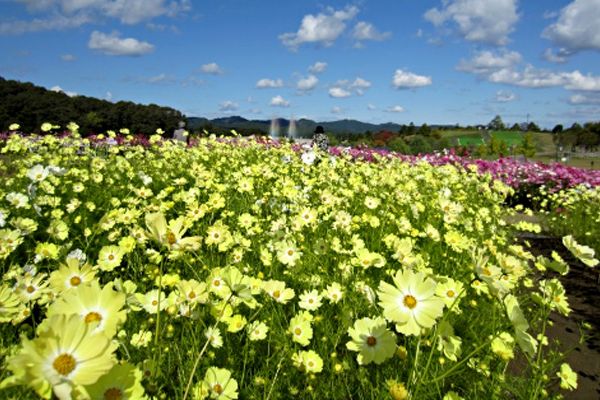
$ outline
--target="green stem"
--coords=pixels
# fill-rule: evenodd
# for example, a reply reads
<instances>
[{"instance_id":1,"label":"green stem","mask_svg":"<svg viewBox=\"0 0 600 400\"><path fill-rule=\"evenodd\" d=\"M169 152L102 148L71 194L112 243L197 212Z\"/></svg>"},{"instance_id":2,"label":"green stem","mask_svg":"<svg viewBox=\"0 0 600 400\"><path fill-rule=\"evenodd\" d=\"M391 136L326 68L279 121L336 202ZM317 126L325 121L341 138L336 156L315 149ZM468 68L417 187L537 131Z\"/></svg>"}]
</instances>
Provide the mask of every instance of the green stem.
<instances>
[{"instance_id":1,"label":"green stem","mask_svg":"<svg viewBox=\"0 0 600 400\"><path fill-rule=\"evenodd\" d=\"M464 358L449 369L443 374L427 382L428 383L432 383L437 382L447 377L448 376L457 369L474 355L480 351L480 350L489 345L490 342L498 335L494 335L491 340L487 341L481 345L476 348Z\"/></svg>"},{"instance_id":2,"label":"green stem","mask_svg":"<svg viewBox=\"0 0 600 400\"><path fill-rule=\"evenodd\" d=\"M156 350L154 358L153 374L155 378L158 370L156 367L160 361L161 354L161 350L159 346L160 326L160 317L161 311L160 307L162 287L162 266L163 262L161 261L159 268L158 294L157 301L157 312L155 333L154 346Z\"/></svg>"},{"instance_id":3,"label":"green stem","mask_svg":"<svg viewBox=\"0 0 600 400\"><path fill-rule=\"evenodd\" d=\"M437 325L433 336L433 341L431 345L431 350L428 357L424 371L420 374L421 378L426 378L428 370L430 366L434 351L435 351L435 346L438 339L437 334ZM422 383L423 379L419 379L419 383L415 388L413 394L414 399L418 399L417 395L419 390L421 386L421 381Z\"/></svg>"},{"instance_id":4,"label":"green stem","mask_svg":"<svg viewBox=\"0 0 600 400\"><path fill-rule=\"evenodd\" d=\"M275 384L279 373L281 368L282 363L284 359L284 357L282 357L279 362L277 366L276 372L272 381L272 383L266 398L265 400L269 400L270 397Z\"/></svg>"},{"instance_id":5,"label":"green stem","mask_svg":"<svg viewBox=\"0 0 600 400\"><path fill-rule=\"evenodd\" d=\"M191 385L192 384L194 375L199 363L209 344L212 338L208 337L203 347L197 357L195 361L187 383L183 398L183 400L187 399ZM230 295L225 302L217 320L212 327L212 330L216 328L220 322L225 309L228 304L230 299L231 299L232 295Z\"/></svg>"}]
</instances>

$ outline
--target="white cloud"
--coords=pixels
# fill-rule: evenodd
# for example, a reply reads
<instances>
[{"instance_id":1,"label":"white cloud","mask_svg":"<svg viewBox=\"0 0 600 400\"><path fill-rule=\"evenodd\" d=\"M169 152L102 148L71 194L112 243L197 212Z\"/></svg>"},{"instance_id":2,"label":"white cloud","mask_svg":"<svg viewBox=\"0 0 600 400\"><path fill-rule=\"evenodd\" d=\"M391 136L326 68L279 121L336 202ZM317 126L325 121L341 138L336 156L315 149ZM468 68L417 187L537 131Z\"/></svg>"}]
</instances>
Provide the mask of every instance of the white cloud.
<instances>
[{"instance_id":1,"label":"white cloud","mask_svg":"<svg viewBox=\"0 0 600 400\"><path fill-rule=\"evenodd\" d=\"M63 30L78 27L90 22L91 22L91 18L85 15L80 15L69 17L61 15L55 15L48 18L38 18L31 20L17 20L0 22L0 35L9 35L14 34L16 35L25 33L56 30Z\"/></svg>"},{"instance_id":2,"label":"white cloud","mask_svg":"<svg viewBox=\"0 0 600 400\"><path fill-rule=\"evenodd\" d=\"M457 25L458 31L466 40L486 43L494 45L504 45L508 43L508 35L514 30L514 26L519 18L517 11L517 0L443 0L443 9L433 8L428 10L423 17L438 28L448 21L452 21Z\"/></svg>"},{"instance_id":3,"label":"white cloud","mask_svg":"<svg viewBox=\"0 0 600 400\"><path fill-rule=\"evenodd\" d=\"M340 98L350 97L354 93L358 95L363 95L366 90L372 86L371 82L364 79L360 77L356 77L354 81L346 80L338 80L329 90L329 94L331 97Z\"/></svg>"},{"instance_id":4,"label":"white cloud","mask_svg":"<svg viewBox=\"0 0 600 400\"><path fill-rule=\"evenodd\" d=\"M377 109L377 107L376 106L372 104L368 104L367 107L368 110L372 111Z\"/></svg>"},{"instance_id":5,"label":"white cloud","mask_svg":"<svg viewBox=\"0 0 600 400\"><path fill-rule=\"evenodd\" d=\"M140 56L151 52L155 49L152 44L132 38L125 38L121 39L118 32L114 32L108 35L97 31L93 31L88 42L88 46L90 49L95 50L107 55L124 56Z\"/></svg>"},{"instance_id":6,"label":"white cloud","mask_svg":"<svg viewBox=\"0 0 600 400\"><path fill-rule=\"evenodd\" d=\"M74 55L70 54L64 54L60 57L63 61L67 62L71 62L76 60L76 57Z\"/></svg>"},{"instance_id":7,"label":"white cloud","mask_svg":"<svg viewBox=\"0 0 600 400\"><path fill-rule=\"evenodd\" d=\"M490 82L508 84L523 87L533 88L554 87L561 86L568 90L591 91L600 91L600 76L584 75L577 70L570 72L557 72L539 69L535 68L528 64L523 70L518 70L507 68L501 69L490 74L487 78Z\"/></svg>"},{"instance_id":8,"label":"white cloud","mask_svg":"<svg viewBox=\"0 0 600 400\"><path fill-rule=\"evenodd\" d=\"M300 91L305 92L313 90L317 85L319 81L317 77L314 75L309 75L308 77L300 79L297 83L297 89Z\"/></svg>"},{"instance_id":9,"label":"white cloud","mask_svg":"<svg viewBox=\"0 0 600 400\"><path fill-rule=\"evenodd\" d=\"M517 97L513 92L500 90L496 92L495 99L496 102L500 102L502 103L509 102L513 101L517 99Z\"/></svg>"},{"instance_id":10,"label":"white cloud","mask_svg":"<svg viewBox=\"0 0 600 400\"><path fill-rule=\"evenodd\" d=\"M175 78L171 76L164 73L161 73L161 74L147 78L145 81L148 83L154 84L165 83L171 83L175 81Z\"/></svg>"},{"instance_id":11,"label":"white cloud","mask_svg":"<svg viewBox=\"0 0 600 400\"><path fill-rule=\"evenodd\" d=\"M566 53L564 49L559 51L556 55L551 48L547 48L544 53L544 57L547 61L555 63L565 63L567 60L566 56L568 56L567 51Z\"/></svg>"},{"instance_id":12,"label":"white cloud","mask_svg":"<svg viewBox=\"0 0 600 400\"><path fill-rule=\"evenodd\" d=\"M499 52L482 51L475 54L471 60L461 60L457 68L460 71L481 74L489 73L502 68L509 68L521 62L522 57L519 53L514 51L503 50Z\"/></svg>"},{"instance_id":13,"label":"white cloud","mask_svg":"<svg viewBox=\"0 0 600 400\"><path fill-rule=\"evenodd\" d=\"M381 41L387 39L391 36L391 32L380 32L371 24L363 21L359 21L355 26L352 34L353 38L360 42L361 41L371 40L374 41Z\"/></svg>"},{"instance_id":14,"label":"white cloud","mask_svg":"<svg viewBox=\"0 0 600 400\"><path fill-rule=\"evenodd\" d=\"M457 68L458 70L475 74L489 82L505 84L522 87L534 88L557 87L561 86L568 90L591 91L600 91L600 76L585 75L576 70L571 72L558 72L536 68L529 64L524 67L519 66L522 60L521 54L515 52L504 50L497 53L487 51L479 52L471 60L461 60Z\"/></svg>"},{"instance_id":15,"label":"white cloud","mask_svg":"<svg viewBox=\"0 0 600 400\"><path fill-rule=\"evenodd\" d=\"M109 91L107 91L105 95L104 99L108 101L112 101L113 96L111 92Z\"/></svg>"},{"instance_id":16,"label":"white cloud","mask_svg":"<svg viewBox=\"0 0 600 400\"><path fill-rule=\"evenodd\" d=\"M349 97L353 94L351 92L343 88L339 87L333 87L329 89L329 96L335 98L344 98Z\"/></svg>"},{"instance_id":17,"label":"white cloud","mask_svg":"<svg viewBox=\"0 0 600 400\"><path fill-rule=\"evenodd\" d=\"M405 111L403 107L398 105L393 105L395 106L391 106L384 110L387 112L394 113L401 113Z\"/></svg>"},{"instance_id":18,"label":"white cloud","mask_svg":"<svg viewBox=\"0 0 600 400\"><path fill-rule=\"evenodd\" d=\"M304 16L300 26L296 33L286 33L279 36L283 44L292 50L296 50L301 45L305 43L319 43L325 46L331 46L339 36L343 33L346 28L346 21L353 19L359 12L358 8L354 6L349 6L341 10L335 10L329 7L325 13L320 13L316 15L309 14Z\"/></svg>"},{"instance_id":19,"label":"white cloud","mask_svg":"<svg viewBox=\"0 0 600 400\"><path fill-rule=\"evenodd\" d=\"M256 84L256 88L279 88L283 86L283 81L280 79L276 79L276 80L264 78L259 80Z\"/></svg>"},{"instance_id":20,"label":"white cloud","mask_svg":"<svg viewBox=\"0 0 600 400\"><path fill-rule=\"evenodd\" d=\"M313 73L314 74L321 73L325 71L328 65L326 62L319 62L320 61L317 62L308 68L309 72Z\"/></svg>"},{"instance_id":21,"label":"white cloud","mask_svg":"<svg viewBox=\"0 0 600 400\"><path fill-rule=\"evenodd\" d=\"M125 24L134 24L162 16L168 16L172 17L176 15L191 10L191 0L19 0L20 3L24 3L29 11L34 13L41 12L48 14L54 14L63 18L78 18L85 17L87 22L96 22L99 17L106 17L118 19Z\"/></svg>"},{"instance_id":22,"label":"white cloud","mask_svg":"<svg viewBox=\"0 0 600 400\"><path fill-rule=\"evenodd\" d=\"M271 106L280 107L288 107L290 106L290 102L284 99L282 96L278 95L271 99L270 104Z\"/></svg>"},{"instance_id":23,"label":"white cloud","mask_svg":"<svg viewBox=\"0 0 600 400\"><path fill-rule=\"evenodd\" d=\"M342 108L338 106L333 106L330 112L333 114L342 114L344 112L343 108Z\"/></svg>"},{"instance_id":24,"label":"white cloud","mask_svg":"<svg viewBox=\"0 0 600 400\"><path fill-rule=\"evenodd\" d=\"M568 100L568 102L573 105L590 104L594 105L599 104L600 104L600 95L577 94L573 94Z\"/></svg>"},{"instance_id":25,"label":"white cloud","mask_svg":"<svg viewBox=\"0 0 600 400\"><path fill-rule=\"evenodd\" d=\"M206 64L205 64L201 66L200 70L204 73L214 75L222 75L224 72L218 64L214 62Z\"/></svg>"},{"instance_id":26,"label":"white cloud","mask_svg":"<svg viewBox=\"0 0 600 400\"><path fill-rule=\"evenodd\" d=\"M219 111L223 112L232 111L236 111L239 107L239 105L233 101L227 100L219 104Z\"/></svg>"},{"instance_id":27,"label":"white cloud","mask_svg":"<svg viewBox=\"0 0 600 400\"><path fill-rule=\"evenodd\" d=\"M595 50L600 50L600 29L598 29L598 22L600 14L600 1L596 0L574 0L560 11L560 14L557 22L549 26L543 31L542 36L552 41L557 45L563 48L565 52L574 53L579 51L588 49Z\"/></svg>"},{"instance_id":28,"label":"white cloud","mask_svg":"<svg viewBox=\"0 0 600 400\"><path fill-rule=\"evenodd\" d=\"M66 91L61 88L61 87L57 85L50 88L50 90L59 93L63 93L70 97L73 97L78 96L78 93L70 91Z\"/></svg>"},{"instance_id":29,"label":"white cloud","mask_svg":"<svg viewBox=\"0 0 600 400\"><path fill-rule=\"evenodd\" d=\"M410 88L415 88L427 86L432 84L432 79L428 76L418 75L398 68L395 72L392 82L395 88L399 89Z\"/></svg>"}]
</instances>

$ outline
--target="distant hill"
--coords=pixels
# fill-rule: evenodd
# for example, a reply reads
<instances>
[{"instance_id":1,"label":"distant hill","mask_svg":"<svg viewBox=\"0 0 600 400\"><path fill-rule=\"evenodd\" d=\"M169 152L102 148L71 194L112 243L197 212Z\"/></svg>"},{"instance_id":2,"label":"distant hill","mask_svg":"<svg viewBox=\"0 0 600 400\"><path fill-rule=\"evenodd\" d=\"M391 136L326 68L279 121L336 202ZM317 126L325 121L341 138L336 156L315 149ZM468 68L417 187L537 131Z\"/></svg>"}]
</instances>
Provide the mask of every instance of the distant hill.
<instances>
[{"instance_id":1,"label":"distant hill","mask_svg":"<svg viewBox=\"0 0 600 400\"><path fill-rule=\"evenodd\" d=\"M28 83L0 78L0 131L6 130L11 123L19 123L23 132L38 132L42 123L47 122L64 127L71 121L76 122L80 127L80 133L86 135L127 128L134 133L153 134L157 128L161 128L167 132L172 132L177 126L179 121L185 119L181 112L172 108L159 106L154 104L144 105L123 101L113 103L108 101L86 96L70 96L62 92L50 90Z\"/></svg>"},{"instance_id":2,"label":"distant hill","mask_svg":"<svg viewBox=\"0 0 600 400\"><path fill-rule=\"evenodd\" d=\"M324 122L319 122L307 119L300 119L295 122L297 136L308 137L312 135L317 125L323 126L324 130L331 133L362 134L367 131L375 132L386 130L395 132L399 130L401 126L400 124L392 123L375 124L362 122L357 120L345 119L336 121ZM188 128L193 129L205 128L210 131L210 127L231 129L256 130L265 133L270 133L272 124L272 120L249 120L239 116L230 116L232 117L218 118L210 120L205 118L192 117L188 118ZM280 118L275 120L275 124L279 130L279 135L287 135L291 120Z\"/></svg>"}]
</instances>

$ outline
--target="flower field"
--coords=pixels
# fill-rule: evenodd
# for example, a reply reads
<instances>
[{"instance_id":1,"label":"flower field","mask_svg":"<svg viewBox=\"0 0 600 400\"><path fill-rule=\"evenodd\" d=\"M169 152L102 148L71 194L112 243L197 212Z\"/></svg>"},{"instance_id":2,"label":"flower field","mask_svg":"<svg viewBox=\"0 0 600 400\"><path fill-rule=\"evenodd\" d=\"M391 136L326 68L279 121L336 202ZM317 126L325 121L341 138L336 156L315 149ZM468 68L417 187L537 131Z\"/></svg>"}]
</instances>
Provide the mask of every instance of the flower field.
<instances>
[{"instance_id":1,"label":"flower field","mask_svg":"<svg viewBox=\"0 0 600 400\"><path fill-rule=\"evenodd\" d=\"M147 143L129 136L110 142L73 137L25 137L10 134L0 142L0 260L4 279L0 287L0 398L119 399L487 399L560 397L559 389L575 390L578 378L545 334L551 312L569 315L568 295L557 277L570 269L560 256L534 256L526 246L516 243L515 231L536 229L529 223L506 223L507 199L524 188L511 173L446 156L415 158L357 150L331 149L331 155L302 150L296 145L241 139L233 143L212 137L196 139L190 146L152 136ZM591 268L598 264L594 248L598 222L572 229L568 218L561 218L556 209L585 214L595 203L597 217L599 175L567 170L545 175L535 194L572 254Z\"/></svg>"}]
</instances>

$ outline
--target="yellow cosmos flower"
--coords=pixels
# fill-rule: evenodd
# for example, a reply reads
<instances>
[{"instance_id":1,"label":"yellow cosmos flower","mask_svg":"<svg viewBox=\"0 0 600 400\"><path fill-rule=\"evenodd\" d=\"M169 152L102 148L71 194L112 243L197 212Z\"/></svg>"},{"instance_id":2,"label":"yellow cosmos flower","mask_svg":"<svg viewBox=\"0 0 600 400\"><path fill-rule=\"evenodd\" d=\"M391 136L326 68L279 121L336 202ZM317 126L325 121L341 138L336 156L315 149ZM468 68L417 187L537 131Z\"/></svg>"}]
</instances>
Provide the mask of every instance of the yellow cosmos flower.
<instances>
[{"instance_id":1,"label":"yellow cosmos flower","mask_svg":"<svg viewBox=\"0 0 600 400\"><path fill-rule=\"evenodd\" d=\"M200 246L201 242L201 238L196 236L183 238L188 228L185 218L180 217L167 223L165 216L162 212L146 214L145 221L149 237L153 239L171 251L180 252L178 251L197 250Z\"/></svg>"},{"instance_id":2,"label":"yellow cosmos flower","mask_svg":"<svg viewBox=\"0 0 600 400\"><path fill-rule=\"evenodd\" d=\"M414 272L410 270L400 270L393 276L394 286L382 281L379 286L378 295L380 301L379 305L383 308L383 315L389 321L395 322L397 331L406 335L420 335L423 329L431 328L435 323L437 318L443 314L444 300L435 295L437 283L432 279L427 277L421 272Z\"/></svg>"},{"instance_id":3,"label":"yellow cosmos flower","mask_svg":"<svg viewBox=\"0 0 600 400\"><path fill-rule=\"evenodd\" d=\"M118 246L111 245L109 246L103 246L100 251L98 257L97 263L99 268L104 271L108 272L112 271L121 264L123 256L123 250Z\"/></svg>"},{"instance_id":4,"label":"yellow cosmos flower","mask_svg":"<svg viewBox=\"0 0 600 400\"><path fill-rule=\"evenodd\" d=\"M20 311L21 301L18 295L9 287L5 285L0 285L0 323L11 321Z\"/></svg>"},{"instance_id":5,"label":"yellow cosmos flower","mask_svg":"<svg viewBox=\"0 0 600 400\"><path fill-rule=\"evenodd\" d=\"M89 283L95 279L95 272L89 264L82 265L78 259L74 258L67 258L65 263L60 265L59 269L52 272L49 279L50 286L57 294L70 289L77 288L82 284Z\"/></svg>"},{"instance_id":6,"label":"yellow cosmos flower","mask_svg":"<svg viewBox=\"0 0 600 400\"><path fill-rule=\"evenodd\" d=\"M107 374L103 376L95 383L85 387L91 399L96 400L142 399L145 398L144 389L141 383L142 377L142 372L134 366L125 362L122 364L116 364Z\"/></svg>"},{"instance_id":7,"label":"yellow cosmos flower","mask_svg":"<svg viewBox=\"0 0 600 400\"><path fill-rule=\"evenodd\" d=\"M348 333L353 340L346 343L346 347L350 350L360 352L357 356L357 360L360 365L365 365L374 362L379 365L394 355L396 348L396 338L394 334L387 329L387 325L384 319L379 317L374 319L369 318L365 318L355 321L354 326L348 329Z\"/></svg>"},{"instance_id":8,"label":"yellow cosmos flower","mask_svg":"<svg viewBox=\"0 0 600 400\"><path fill-rule=\"evenodd\" d=\"M292 318L289 326L288 331L292 336L292 340L298 343L302 346L307 346L310 342L313 336L313 330L310 322L303 315L299 314Z\"/></svg>"},{"instance_id":9,"label":"yellow cosmos flower","mask_svg":"<svg viewBox=\"0 0 600 400\"><path fill-rule=\"evenodd\" d=\"M126 311L122 309L125 305L126 295L122 293L114 291L112 282L101 288L96 280L88 284L82 285L76 290L71 290L66 292L49 307L47 313L48 317L61 314L68 315L76 313L85 324L94 324L93 332L104 332L106 336L113 337L116 333L118 327L126 321Z\"/></svg>"},{"instance_id":10,"label":"yellow cosmos flower","mask_svg":"<svg viewBox=\"0 0 600 400\"><path fill-rule=\"evenodd\" d=\"M595 251L591 248L587 246L581 245L576 242L572 235L567 236L563 237L562 241L565 247L576 257L583 263L589 267L593 267L599 264L600 262L599 260L595 258Z\"/></svg>"},{"instance_id":11,"label":"yellow cosmos flower","mask_svg":"<svg viewBox=\"0 0 600 400\"><path fill-rule=\"evenodd\" d=\"M307 351L300 351L292 356L292 360L295 366L301 370L307 373L318 373L322 371L323 365L323 359L315 352L311 350Z\"/></svg>"},{"instance_id":12,"label":"yellow cosmos flower","mask_svg":"<svg viewBox=\"0 0 600 400\"><path fill-rule=\"evenodd\" d=\"M117 346L105 335L101 333L93 333L94 329L93 325L85 324L78 315L55 315L45 324L46 330L40 332L38 337L32 340L24 339L20 352L7 361L8 368L14 375L11 383L31 386L41 397L49 398L52 391L56 397L62 400L71 399L73 388L86 393L81 385L90 385L96 382L114 366L114 358L113 354Z\"/></svg>"}]
</instances>

